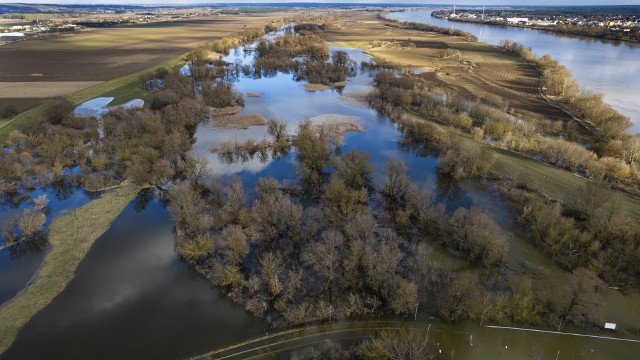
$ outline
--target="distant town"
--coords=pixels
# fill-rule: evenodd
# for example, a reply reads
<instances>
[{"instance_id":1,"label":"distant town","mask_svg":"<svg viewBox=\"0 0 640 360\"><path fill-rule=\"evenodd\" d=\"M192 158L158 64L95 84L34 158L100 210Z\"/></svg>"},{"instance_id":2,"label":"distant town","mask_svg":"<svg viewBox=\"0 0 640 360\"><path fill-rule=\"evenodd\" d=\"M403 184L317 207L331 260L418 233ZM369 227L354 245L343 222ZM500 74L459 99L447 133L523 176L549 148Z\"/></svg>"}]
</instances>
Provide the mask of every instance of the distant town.
<instances>
[{"instance_id":1,"label":"distant town","mask_svg":"<svg viewBox=\"0 0 640 360\"><path fill-rule=\"evenodd\" d=\"M0 15L0 42L10 42L59 33L63 33L100 28L110 27L121 24L136 24L211 16L228 13L235 9L223 8L167 8L118 9L106 8L83 9L71 11L67 8L35 10L31 8L24 12L18 11L10 12Z\"/></svg>"},{"instance_id":2,"label":"distant town","mask_svg":"<svg viewBox=\"0 0 640 360\"><path fill-rule=\"evenodd\" d=\"M631 10L593 13L587 10L583 12L542 9L537 10L489 9L458 9L454 8L432 12L432 16L453 21L468 22L481 22L496 25L534 28L563 33L616 40L633 41L640 41L640 11Z\"/></svg>"}]
</instances>

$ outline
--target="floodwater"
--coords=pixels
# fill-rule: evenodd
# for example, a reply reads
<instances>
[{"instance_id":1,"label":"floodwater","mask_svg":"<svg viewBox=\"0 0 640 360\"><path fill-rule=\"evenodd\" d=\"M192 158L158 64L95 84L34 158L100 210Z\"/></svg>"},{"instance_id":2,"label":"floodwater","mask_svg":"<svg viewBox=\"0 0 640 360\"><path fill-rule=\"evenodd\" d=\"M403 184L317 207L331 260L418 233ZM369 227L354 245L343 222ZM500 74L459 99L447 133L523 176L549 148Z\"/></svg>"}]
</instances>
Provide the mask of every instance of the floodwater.
<instances>
[{"instance_id":1,"label":"floodwater","mask_svg":"<svg viewBox=\"0 0 640 360\"><path fill-rule=\"evenodd\" d=\"M59 296L28 323L2 359L62 358L67 359L128 359L139 358L168 359L189 357L274 332L261 320L254 318L227 299L208 281L188 267L175 253L173 223L163 202L148 193L143 193L119 215L105 234L98 239L76 271L76 276ZM452 211L459 207L478 206L492 215L511 239L506 261L514 272L534 272L542 277L537 286L556 290L566 273L512 232L513 212L500 198L490 185L473 182L457 182L437 174L437 159L398 144L400 134L393 123L368 108L349 105L336 90L308 92L287 73L260 79L240 77L236 83L237 91L264 93L262 97L247 97L244 113L257 113L265 117L286 120L291 133L302 119L325 114L339 114L360 117L365 132L346 134L341 151L365 150L371 153L371 161L377 170L376 181L382 180L384 163L389 159L400 159L407 165L409 175L416 184L430 191ZM475 322L454 325L434 324L428 341L441 350L446 359L509 359L554 358L559 349L562 353L559 359L634 359L640 348L640 344L552 334L481 328ZM207 150L226 139L262 138L267 136L265 126L252 127L248 130L216 130L200 125L196 134L195 151L209 160L212 172L222 177L239 176L246 188L252 188L259 177L271 176L283 181L295 181L297 177L294 154L275 159L251 159L229 165ZM420 252L434 263L452 270L468 269L474 267L425 242ZM636 299L619 295L607 310L633 323L640 315ZM31 277L36 268L12 264L0 268L0 278L22 274L8 293L14 294L20 283ZM342 93L370 90L371 74L363 72L348 82ZM227 57L228 61L252 61L241 49ZM307 340L306 345L328 337L347 342L346 338L323 334ZM358 62L367 58L357 50L346 50ZM356 329L355 323L341 322L330 327ZM431 321L422 317L417 324L424 328ZM40 257L29 260L37 267Z\"/></svg>"},{"instance_id":2,"label":"floodwater","mask_svg":"<svg viewBox=\"0 0 640 360\"><path fill-rule=\"evenodd\" d=\"M164 359L181 358L226 345L231 341L264 334L262 322L249 316L244 310L223 297L211 284L179 259L174 250L173 222L163 204L154 198L146 206L142 198L128 205L105 234L98 239L78 268L76 276L59 296L41 312L36 315L20 333L15 344L1 357L7 359L36 359L44 357L54 359Z\"/></svg>"},{"instance_id":3,"label":"floodwater","mask_svg":"<svg viewBox=\"0 0 640 360\"><path fill-rule=\"evenodd\" d=\"M396 20L426 23L442 27L460 29L474 34L480 40L494 45L505 39L515 41L531 48L536 55L540 56L548 54L571 70L574 76L585 89L604 94L604 100L620 112L631 119L635 125L631 132L640 133L640 103L639 99L640 89L640 44L627 42L617 42L592 38L571 36L536 30L513 27L505 27L472 23L455 22L431 17L432 9L422 9L413 11L389 13L389 17Z\"/></svg>"},{"instance_id":4,"label":"floodwater","mask_svg":"<svg viewBox=\"0 0 640 360\"><path fill-rule=\"evenodd\" d=\"M47 249L46 241L33 244L24 244L5 249L0 251L0 304L12 298L23 288L40 266ZM65 211L79 207L87 203L100 194L94 193L87 193L79 189L72 187L67 184L59 184L55 186L50 186L43 188L38 188L31 192L30 197L33 199L41 195L47 196L48 200L47 227L53 218ZM5 204L0 207L0 221L14 213L28 207L27 203L23 202L14 206ZM0 233L0 246L4 242Z\"/></svg>"},{"instance_id":5,"label":"floodwater","mask_svg":"<svg viewBox=\"0 0 640 360\"><path fill-rule=\"evenodd\" d=\"M99 97L86 101L75 108L74 115L82 117L94 117L99 118L106 113L111 110L120 108L124 109L139 108L144 106L144 101L140 99L134 99L123 104L110 107L108 105L116 98L110 97Z\"/></svg>"}]
</instances>

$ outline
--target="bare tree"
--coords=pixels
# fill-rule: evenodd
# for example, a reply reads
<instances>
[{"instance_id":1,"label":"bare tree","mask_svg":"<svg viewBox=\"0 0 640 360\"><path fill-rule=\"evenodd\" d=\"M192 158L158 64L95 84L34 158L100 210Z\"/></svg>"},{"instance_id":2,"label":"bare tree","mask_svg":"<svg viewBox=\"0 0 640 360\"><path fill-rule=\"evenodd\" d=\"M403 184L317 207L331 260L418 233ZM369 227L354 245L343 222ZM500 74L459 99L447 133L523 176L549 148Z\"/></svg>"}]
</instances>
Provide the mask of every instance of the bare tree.
<instances>
[{"instance_id":1,"label":"bare tree","mask_svg":"<svg viewBox=\"0 0 640 360\"><path fill-rule=\"evenodd\" d=\"M441 293L438 305L440 313L445 321L456 321L462 318L467 317L474 318L479 309L477 308L482 302L482 290L480 282L477 275L467 272L460 274L452 281L447 285Z\"/></svg>"},{"instance_id":2,"label":"bare tree","mask_svg":"<svg viewBox=\"0 0 640 360\"><path fill-rule=\"evenodd\" d=\"M604 284L595 274L588 270L583 268L576 269L569 279L569 283L564 292L563 296L559 297L559 301L556 305L556 310L560 318L559 332L567 321L579 325L589 322L594 322L599 320L602 308L600 308L601 294L605 288Z\"/></svg>"},{"instance_id":3,"label":"bare tree","mask_svg":"<svg viewBox=\"0 0 640 360\"><path fill-rule=\"evenodd\" d=\"M370 163L370 155L363 151L351 151L344 154L338 158L336 165L336 173L342 178L346 185L354 189L360 189L370 184L374 170Z\"/></svg>"},{"instance_id":4,"label":"bare tree","mask_svg":"<svg viewBox=\"0 0 640 360\"><path fill-rule=\"evenodd\" d=\"M576 192L575 201L575 208L588 219L593 219L600 209L604 207L611 198L611 191L603 185L590 181L588 181L585 185Z\"/></svg>"},{"instance_id":5,"label":"bare tree","mask_svg":"<svg viewBox=\"0 0 640 360\"><path fill-rule=\"evenodd\" d=\"M405 204L407 201L406 197L411 183L406 173L406 166L400 160L391 159L386 163L385 168L386 180L381 191L386 206L391 209L396 209Z\"/></svg>"}]
</instances>

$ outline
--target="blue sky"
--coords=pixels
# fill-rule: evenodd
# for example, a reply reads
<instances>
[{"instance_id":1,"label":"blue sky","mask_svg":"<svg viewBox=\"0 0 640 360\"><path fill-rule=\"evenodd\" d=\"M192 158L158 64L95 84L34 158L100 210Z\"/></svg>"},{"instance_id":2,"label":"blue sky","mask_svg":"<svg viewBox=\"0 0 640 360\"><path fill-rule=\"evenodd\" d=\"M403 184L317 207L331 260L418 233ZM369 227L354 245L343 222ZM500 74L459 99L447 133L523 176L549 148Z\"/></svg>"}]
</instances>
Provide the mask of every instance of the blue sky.
<instances>
[{"instance_id":1,"label":"blue sky","mask_svg":"<svg viewBox=\"0 0 640 360\"><path fill-rule=\"evenodd\" d=\"M314 1L294 0L286 1L264 0L227 0L223 1L201 0L184 1L168 0L26 0L6 1L0 0L0 3L11 3L15 2L24 3L57 4L143 4L147 5L154 4L179 4L202 3L210 4L223 2L226 3L236 2L234 3L248 2L252 3L269 2L324 2L335 3L339 2L366 3L401 3L406 4L410 3L423 4L433 3L444 4L471 5L495 5L499 4L520 5L555 5L559 6L568 5L640 5L640 0L614 0L610 1L604 0L465 0L453 1L441 0L427 1L405 0L396 1L390 0L383 1L371 0L360 1L356 0L331 0L327 1L319 0Z\"/></svg>"}]
</instances>

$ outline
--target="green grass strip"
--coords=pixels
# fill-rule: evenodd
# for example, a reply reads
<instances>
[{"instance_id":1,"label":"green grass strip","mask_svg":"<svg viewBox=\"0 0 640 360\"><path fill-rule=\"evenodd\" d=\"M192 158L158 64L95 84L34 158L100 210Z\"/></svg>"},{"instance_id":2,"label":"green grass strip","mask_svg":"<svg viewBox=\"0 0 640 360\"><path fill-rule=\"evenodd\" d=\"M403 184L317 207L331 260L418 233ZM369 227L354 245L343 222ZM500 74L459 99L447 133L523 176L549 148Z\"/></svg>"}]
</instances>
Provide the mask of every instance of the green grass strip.
<instances>
[{"instance_id":1,"label":"green grass strip","mask_svg":"<svg viewBox=\"0 0 640 360\"><path fill-rule=\"evenodd\" d=\"M115 219L134 198L140 189L132 186L126 186L104 195L75 210L55 218L50 226L49 237L51 248L45 258L42 266L32 283L8 303L0 308L0 354L7 350L13 342L19 331L33 316L49 304L67 285L74 277L76 268L86 255L94 242L107 230Z\"/></svg>"},{"instance_id":2,"label":"green grass strip","mask_svg":"<svg viewBox=\"0 0 640 360\"><path fill-rule=\"evenodd\" d=\"M469 135L458 130L454 130L456 134L460 136L461 142L464 146L480 149L490 149L497 157L492 169L498 173L511 178L520 174L528 174L540 191L549 197L565 204L572 204L581 188L591 181L573 173L534 159L513 151L489 145L480 141L475 140ZM610 189L611 200L618 203L623 214L635 220L640 220L640 199L617 190ZM406 112L407 116L414 121L428 121L443 128L443 124L412 113Z\"/></svg>"}]
</instances>

